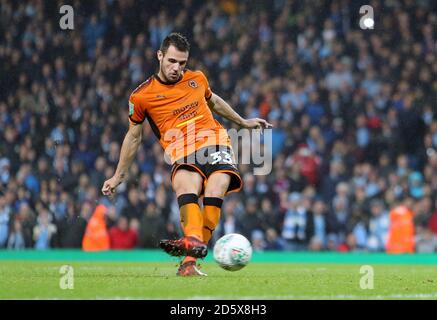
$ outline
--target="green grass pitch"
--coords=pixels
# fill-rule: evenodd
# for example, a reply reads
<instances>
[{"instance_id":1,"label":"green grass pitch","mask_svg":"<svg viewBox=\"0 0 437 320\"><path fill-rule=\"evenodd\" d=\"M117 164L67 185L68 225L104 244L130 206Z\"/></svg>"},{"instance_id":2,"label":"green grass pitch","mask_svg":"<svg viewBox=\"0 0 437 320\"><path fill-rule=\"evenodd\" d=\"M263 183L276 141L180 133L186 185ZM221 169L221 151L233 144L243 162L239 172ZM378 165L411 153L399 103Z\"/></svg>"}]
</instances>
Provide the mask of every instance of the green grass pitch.
<instances>
[{"instance_id":1,"label":"green grass pitch","mask_svg":"<svg viewBox=\"0 0 437 320\"><path fill-rule=\"evenodd\" d=\"M261 253L255 254L252 262L242 270L234 272L225 271L215 264L209 256L201 264L201 268L209 277L183 278L175 276L178 260L155 251L89 253L69 251L63 252L0 252L0 299L237 299L405 299L437 299L437 255L423 255L391 256L380 254L326 254L296 253ZM61 282L66 280L60 269L64 265L73 266L73 289L61 289ZM362 289L360 285L369 274L359 273L363 264L373 267L373 289Z\"/></svg>"}]
</instances>

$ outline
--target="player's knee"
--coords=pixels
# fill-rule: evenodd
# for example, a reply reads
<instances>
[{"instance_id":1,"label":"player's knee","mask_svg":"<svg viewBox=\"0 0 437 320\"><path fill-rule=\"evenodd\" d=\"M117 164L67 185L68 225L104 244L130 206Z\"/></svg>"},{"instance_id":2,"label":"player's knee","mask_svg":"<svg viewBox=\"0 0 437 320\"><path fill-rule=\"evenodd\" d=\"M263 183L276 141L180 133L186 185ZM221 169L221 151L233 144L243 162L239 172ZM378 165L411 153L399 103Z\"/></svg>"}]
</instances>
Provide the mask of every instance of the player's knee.
<instances>
[{"instance_id":1,"label":"player's knee","mask_svg":"<svg viewBox=\"0 0 437 320\"><path fill-rule=\"evenodd\" d=\"M192 173L178 172L173 181L173 188L177 196L179 196L183 194L192 193L199 195L201 191L203 182L201 177Z\"/></svg>"},{"instance_id":2,"label":"player's knee","mask_svg":"<svg viewBox=\"0 0 437 320\"><path fill-rule=\"evenodd\" d=\"M199 195L202 187L201 182L197 183L194 181L188 182L190 181L179 181L172 184L175 192L177 196L179 196L183 194L188 194L193 193Z\"/></svg>"},{"instance_id":3,"label":"player's knee","mask_svg":"<svg viewBox=\"0 0 437 320\"><path fill-rule=\"evenodd\" d=\"M218 186L217 186L206 188L205 193L205 197L223 198L226 191L227 187L226 185L220 185Z\"/></svg>"},{"instance_id":4,"label":"player's knee","mask_svg":"<svg viewBox=\"0 0 437 320\"><path fill-rule=\"evenodd\" d=\"M217 175L213 175L211 179L209 180L205 189L205 197L212 197L223 198L229 186L231 178L229 175L225 174L215 174Z\"/></svg>"},{"instance_id":5,"label":"player's knee","mask_svg":"<svg viewBox=\"0 0 437 320\"><path fill-rule=\"evenodd\" d=\"M199 195L200 191L198 187L194 186L180 185L178 186L174 186L174 189L177 196L179 196L185 194L195 194Z\"/></svg>"}]
</instances>

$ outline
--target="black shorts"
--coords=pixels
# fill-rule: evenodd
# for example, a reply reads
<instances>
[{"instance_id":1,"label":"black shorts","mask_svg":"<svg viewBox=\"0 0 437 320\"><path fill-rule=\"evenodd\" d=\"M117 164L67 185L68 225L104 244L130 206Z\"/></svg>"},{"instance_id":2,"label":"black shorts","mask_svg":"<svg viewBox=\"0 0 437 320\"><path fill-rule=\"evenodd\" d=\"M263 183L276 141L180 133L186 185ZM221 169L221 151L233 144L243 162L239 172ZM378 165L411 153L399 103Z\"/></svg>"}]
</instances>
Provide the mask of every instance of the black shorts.
<instances>
[{"instance_id":1,"label":"black shorts","mask_svg":"<svg viewBox=\"0 0 437 320\"><path fill-rule=\"evenodd\" d=\"M172 166L171 177L172 181L177 170L182 168L189 171L198 172L203 178L203 187L200 195L203 195L208 178L215 172L222 172L227 173L231 176L231 180L228 189L225 194L240 191L243 185L239 170L237 168L233 152L230 147L221 145L215 145L213 146L208 146L200 149L187 156L176 161Z\"/></svg>"}]
</instances>

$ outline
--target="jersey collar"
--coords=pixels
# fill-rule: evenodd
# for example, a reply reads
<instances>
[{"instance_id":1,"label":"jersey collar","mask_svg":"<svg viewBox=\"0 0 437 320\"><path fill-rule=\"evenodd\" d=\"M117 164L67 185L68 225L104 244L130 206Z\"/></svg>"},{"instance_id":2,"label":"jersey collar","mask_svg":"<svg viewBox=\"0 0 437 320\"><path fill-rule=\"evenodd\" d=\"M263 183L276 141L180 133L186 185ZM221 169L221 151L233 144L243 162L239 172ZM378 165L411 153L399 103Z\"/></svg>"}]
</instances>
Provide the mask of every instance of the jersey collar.
<instances>
[{"instance_id":1,"label":"jersey collar","mask_svg":"<svg viewBox=\"0 0 437 320\"><path fill-rule=\"evenodd\" d=\"M157 73L155 74L154 75L155 79L159 82L164 85L172 85L176 84L182 80L185 74L185 72L183 71L180 78L177 81L169 83L170 82L166 82L159 77Z\"/></svg>"}]
</instances>

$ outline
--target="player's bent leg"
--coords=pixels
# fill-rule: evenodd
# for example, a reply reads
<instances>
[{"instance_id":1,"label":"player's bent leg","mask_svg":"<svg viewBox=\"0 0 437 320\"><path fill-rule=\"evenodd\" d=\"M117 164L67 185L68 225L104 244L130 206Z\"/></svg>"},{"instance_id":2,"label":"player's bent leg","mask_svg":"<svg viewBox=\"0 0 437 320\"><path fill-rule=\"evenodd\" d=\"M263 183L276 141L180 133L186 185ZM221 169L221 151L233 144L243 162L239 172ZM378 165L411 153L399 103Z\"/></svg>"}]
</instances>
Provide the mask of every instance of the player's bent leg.
<instances>
[{"instance_id":1,"label":"player's bent leg","mask_svg":"<svg viewBox=\"0 0 437 320\"><path fill-rule=\"evenodd\" d=\"M225 172L214 172L209 176L208 181L205 188L205 197L223 198L227 190L228 190L231 179L231 175Z\"/></svg>"},{"instance_id":2,"label":"player's bent leg","mask_svg":"<svg viewBox=\"0 0 437 320\"><path fill-rule=\"evenodd\" d=\"M231 179L230 175L227 173L221 172L217 172L210 175L205 190L205 196L203 200L204 207L203 228L203 242L208 243L211 238L214 231L220 219L221 208L223 201L224 196L228 189Z\"/></svg>"},{"instance_id":3,"label":"player's bent leg","mask_svg":"<svg viewBox=\"0 0 437 320\"><path fill-rule=\"evenodd\" d=\"M198 202L198 195L202 189L203 179L199 173L182 169L176 171L173 180L173 188L176 193L180 209L181 225L184 235L181 239L175 240L162 240L159 246L172 256L191 256L195 258L204 258L207 254L207 248L205 244L202 240L203 218Z\"/></svg>"},{"instance_id":4,"label":"player's bent leg","mask_svg":"<svg viewBox=\"0 0 437 320\"><path fill-rule=\"evenodd\" d=\"M181 168L176 171L172 180L172 185L178 199L182 194L188 194L193 193L198 196L202 190L203 182L203 178L200 173L194 171L190 171L186 169Z\"/></svg>"},{"instance_id":5,"label":"player's bent leg","mask_svg":"<svg viewBox=\"0 0 437 320\"><path fill-rule=\"evenodd\" d=\"M203 217L198 204L198 196L202 190L203 178L200 173L183 169L178 169L175 174L173 180L173 187L176 194L180 211L181 227L185 236L193 236L202 241L202 235Z\"/></svg>"}]
</instances>

